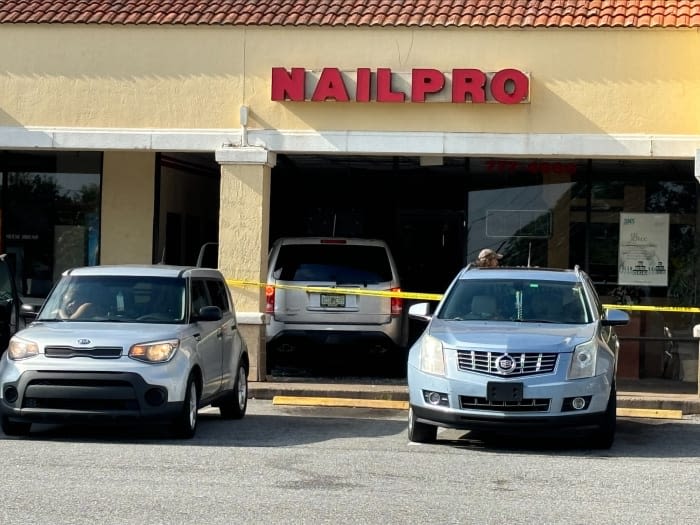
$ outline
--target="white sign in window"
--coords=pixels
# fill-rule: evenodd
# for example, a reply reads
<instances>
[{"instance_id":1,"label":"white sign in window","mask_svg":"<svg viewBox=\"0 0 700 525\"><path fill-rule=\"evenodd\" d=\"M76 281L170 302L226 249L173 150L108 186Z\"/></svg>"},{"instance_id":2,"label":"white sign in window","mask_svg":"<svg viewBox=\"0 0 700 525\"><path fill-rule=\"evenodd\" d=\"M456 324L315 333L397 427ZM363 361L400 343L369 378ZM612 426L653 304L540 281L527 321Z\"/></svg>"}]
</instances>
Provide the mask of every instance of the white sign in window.
<instances>
[{"instance_id":1,"label":"white sign in window","mask_svg":"<svg viewBox=\"0 0 700 525\"><path fill-rule=\"evenodd\" d=\"M620 218L619 252L618 261L618 285L668 286L669 222L669 214L621 213Z\"/></svg>"}]
</instances>

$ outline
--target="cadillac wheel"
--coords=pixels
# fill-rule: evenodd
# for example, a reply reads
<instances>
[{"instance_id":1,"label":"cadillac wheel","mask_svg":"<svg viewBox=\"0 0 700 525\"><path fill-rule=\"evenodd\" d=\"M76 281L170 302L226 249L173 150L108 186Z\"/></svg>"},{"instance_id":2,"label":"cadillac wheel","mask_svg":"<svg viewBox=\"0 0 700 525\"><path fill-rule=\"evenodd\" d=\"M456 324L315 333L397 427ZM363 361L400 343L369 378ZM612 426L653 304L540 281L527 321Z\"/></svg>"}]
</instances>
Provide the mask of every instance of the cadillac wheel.
<instances>
[{"instance_id":1,"label":"cadillac wheel","mask_svg":"<svg viewBox=\"0 0 700 525\"><path fill-rule=\"evenodd\" d=\"M408 437L410 441L421 443L431 443L435 441L437 437L437 426L422 423L417 421L415 413L412 407L409 407L408 428Z\"/></svg>"}]
</instances>

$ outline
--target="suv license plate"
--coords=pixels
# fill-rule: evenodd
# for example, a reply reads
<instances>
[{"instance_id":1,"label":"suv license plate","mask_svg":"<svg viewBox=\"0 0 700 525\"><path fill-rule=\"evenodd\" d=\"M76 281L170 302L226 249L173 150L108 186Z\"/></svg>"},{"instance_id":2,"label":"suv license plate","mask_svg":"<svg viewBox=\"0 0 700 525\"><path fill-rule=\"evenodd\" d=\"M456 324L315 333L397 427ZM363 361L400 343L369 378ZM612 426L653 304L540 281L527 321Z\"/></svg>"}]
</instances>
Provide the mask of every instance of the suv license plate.
<instances>
[{"instance_id":1,"label":"suv license plate","mask_svg":"<svg viewBox=\"0 0 700 525\"><path fill-rule=\"evenodd\" d=\"M511 401L522 401L523 397L523 383L490 382L487 382L487 400L490 401L502 402Z\"/></svg>"},{"instance_id":2,"label":"suv license plate","mask_svg":"<svg viewBox=\"0 0 700 525\"><path fill-rule=\"evenodd\" d=\"M346 303L346 299L345 295L339 294L320 294L320 305L323 307L345 307Z\"/></svg>"}]
</instances>

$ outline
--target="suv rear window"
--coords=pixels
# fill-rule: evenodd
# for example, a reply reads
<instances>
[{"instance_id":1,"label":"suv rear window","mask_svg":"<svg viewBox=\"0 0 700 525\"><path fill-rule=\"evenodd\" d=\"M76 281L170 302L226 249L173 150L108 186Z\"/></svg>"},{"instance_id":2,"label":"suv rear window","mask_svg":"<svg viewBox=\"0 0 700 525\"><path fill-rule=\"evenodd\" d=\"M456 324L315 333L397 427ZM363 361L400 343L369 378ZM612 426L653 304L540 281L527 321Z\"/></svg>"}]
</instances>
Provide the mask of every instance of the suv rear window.
<instances>
[{"instance_id":1,"label":"suv rear window","mask_svg":"<svg viewBox=\"0 0 700 525\"><path fill-rule=\"evenodd\" d=\"M282 245L274 269L274 278L289 281L328 281L338 283L354 283L375 284L392 280L392 272L386 250L380 246L344 245Z\"/></svg>"}]
</instances>

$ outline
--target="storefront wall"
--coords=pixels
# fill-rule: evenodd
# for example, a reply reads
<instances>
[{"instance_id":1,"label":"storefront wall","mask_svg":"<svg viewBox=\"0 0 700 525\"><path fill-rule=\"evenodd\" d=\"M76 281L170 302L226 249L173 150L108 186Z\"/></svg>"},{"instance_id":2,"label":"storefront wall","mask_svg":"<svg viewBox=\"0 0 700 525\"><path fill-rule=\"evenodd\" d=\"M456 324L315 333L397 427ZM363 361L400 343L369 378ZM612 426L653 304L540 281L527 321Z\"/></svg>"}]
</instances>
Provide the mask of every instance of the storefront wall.
<instances>
[{"instance_id":1,"label":"storefront wall","mask_svg":"<svg viewBox=\"0 0 700 525\"><path fill-rule=\"evenodd\" d=\"M102 208L102 238L100 264L135 263L151 262L153 247L153 237L155 173L155 152L115 152L109 151L104 154L103 167Z\"/></svg>"},{"instance_id":2,"label":"storefront wall","mask_svg":"<svg viewBox=\"0 0 700 525\"><path fill-rule=\"evenodd\" d=\"M223 268L231 278L264 280L269 203L269 173L274 161L250 162L249 155L316 153L330 154L476 157L487 158L648 159L693 160L700 146L700 71L693 66L700 60L700 36L696 30L664 29L534 29L253 27L72 25L7 25L0 34L0 46L18 51L0 56L0 148L7 150L32 148L105 151L103 192L101 262L152 262L154 255L153 225L155 213L154 152L215 152L222 165L220 220L220 257L244 251L253 255ZM271 72L273 67L314 69L335 68L345 71L386 68L399 75L420 67L449 72L455 68L476 68L488 73L513 67L530 75L529 103L487 104L347 102L275 102L271 100ZM254 327L265 303L262 294L236 291L244 317L250 315Z\"/></svg>"},{"instance_id":3,"label":"storefront wall","mask_svg":"<svg viewBox=\"0 0 700 525\"><path fill-rule=\"evenodd\" d=\"M0 125L9 127L68 128L100 128L111 133L136 129L181 132L200 130L239 130L239 106L249 106L249 130L400 132L436 132L582 134L599 135L601 144L609 134L676 135L697 135L700 129L699 107L700 73L694 66L700 59L700 36L695 30L547 29L517 30L491 29L326 28L46 25L4 25L0 37L0 47L18 50L0 57ZM518 105L429 103L273 103L270 99L270 80L272 67L319 69L333 66L343 70L389 68L394 72L409 72L414 68L432 68L447 72L455 68L476 68L488 72L512 67L531 74L531 103ZM96 135L71 138L75 144L119 147L118 140ZM161 150L165 144L143 144ZM577 154L572 145L564 154ZM410 141L396 151L405 151ZM340 145L326 144L329 150Z\"/></svg>"}]
</instances>

